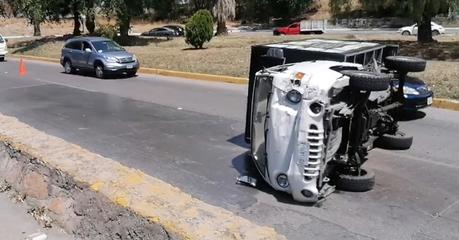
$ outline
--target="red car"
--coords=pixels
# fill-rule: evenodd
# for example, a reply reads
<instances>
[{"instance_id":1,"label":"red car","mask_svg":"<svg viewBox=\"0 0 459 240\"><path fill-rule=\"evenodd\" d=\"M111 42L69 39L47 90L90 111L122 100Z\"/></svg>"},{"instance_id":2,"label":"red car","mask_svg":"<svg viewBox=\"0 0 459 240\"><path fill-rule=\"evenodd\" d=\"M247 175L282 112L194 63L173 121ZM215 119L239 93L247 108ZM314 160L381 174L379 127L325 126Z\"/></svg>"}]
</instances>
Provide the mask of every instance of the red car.
<instances>
[{"instance_id":1,"label":"red car","mask_svg":"<svg viewBox=\"0 0 459 240\"><path fill-rule=\"evenodd\" d=\"M288 35L309 34L322 34L326 31L327 25L327 20L304 20L300 22L298 22L292 23L292 24L286 27L284 27L276 28L273 32L274 35Z\"/></svg>"}]
</instances>

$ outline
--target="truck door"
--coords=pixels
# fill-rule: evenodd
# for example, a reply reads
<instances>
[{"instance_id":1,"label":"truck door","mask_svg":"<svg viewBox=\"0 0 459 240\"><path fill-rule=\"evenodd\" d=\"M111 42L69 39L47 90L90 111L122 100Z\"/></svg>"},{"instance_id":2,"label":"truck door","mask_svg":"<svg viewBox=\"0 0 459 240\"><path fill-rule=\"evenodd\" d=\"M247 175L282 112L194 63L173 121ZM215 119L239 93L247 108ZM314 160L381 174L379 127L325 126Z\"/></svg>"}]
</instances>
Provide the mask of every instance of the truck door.
<instances>
[{"instance_id":1,"label":"truck door","mask_svg":"<svg viewBox=\"0 0 459 240\"><path fill-rule=\"evenodd\" d=\"M300 34L300 25L299 23L295 23L293 24L288 27L288 31L287 34L290 35L296 35Z\"/></svg>"}]
</instances>

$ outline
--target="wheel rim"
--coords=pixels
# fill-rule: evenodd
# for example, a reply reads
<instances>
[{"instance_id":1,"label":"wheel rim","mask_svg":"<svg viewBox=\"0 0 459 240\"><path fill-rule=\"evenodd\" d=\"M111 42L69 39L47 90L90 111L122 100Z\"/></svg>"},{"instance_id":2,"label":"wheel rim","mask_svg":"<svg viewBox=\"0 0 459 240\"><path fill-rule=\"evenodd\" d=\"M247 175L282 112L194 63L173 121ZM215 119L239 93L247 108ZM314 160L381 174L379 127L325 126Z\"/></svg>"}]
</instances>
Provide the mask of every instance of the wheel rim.
<instances>
[{"instance_id":1,"label":"wheel rim","mask_svg":"<svg viewBox=\"0 0 459 240\"><path fill-rule=\"evenodd\" d=\"M97 66L96 69L96 75L98 78L102 78L103 76L103 70L101 66Z\"/></svg>"},{"instance_id":2,"label":"wheel rim","mask_svg":"<svg viewBox=\"0 0 459 240\"><path fill-rule=\"evenodd\" d=\"M65 64L65 68L64 66L65 70L65 72L69 74L70 72L71 74L71 66L70 62L67 61Z\"/></svg>"}]
</instances>

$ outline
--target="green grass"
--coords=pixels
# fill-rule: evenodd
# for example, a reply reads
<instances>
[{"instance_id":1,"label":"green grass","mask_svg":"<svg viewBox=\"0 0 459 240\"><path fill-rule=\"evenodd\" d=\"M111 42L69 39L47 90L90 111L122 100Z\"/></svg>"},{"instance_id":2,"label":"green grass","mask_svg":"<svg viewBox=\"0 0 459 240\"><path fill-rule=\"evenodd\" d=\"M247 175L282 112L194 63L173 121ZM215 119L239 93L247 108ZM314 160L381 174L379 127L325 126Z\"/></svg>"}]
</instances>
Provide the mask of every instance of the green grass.
<instances>
[{"instance_id":1,"label":"green grass","mask_svg":"<svg viewBox=\"0 0 459 240\"><path fill-rule=\"evenodd\" d=\"M192 72L234 76L239 77L247 77L250 63L250 49L252 45L293 40L298 40L312 38L317 38L317 36L283 36L279 37L269 36L229 36L227 37L215 37L210 43L205 45L206 49L200 50L190 49L183 39L176 39L169 41L154 41L145 46L126 47L127 50L136 54L140 60L143 67L147 67ZM455 70L459 68L459 62L449 61L435 61L444 59L456 60L458 48L456 42L444 42L428 47L419 47L416 43L406 42L401 42L401 53L407 55L425 57L434 61L429 61L426 72L417 75L430 84L434 90L436 97L459 99L459 72ZM12 51L21 54L55 58L59 58L61 49L63 45L63 41L48 41L46 42L25 44L25 46L12 49ZM350 35L348 36L335 36L336 39L357 40L375 40L379 38L394 43L395 39L385 39L380 36L360 36Z\"/></svg>"}]
</instances>

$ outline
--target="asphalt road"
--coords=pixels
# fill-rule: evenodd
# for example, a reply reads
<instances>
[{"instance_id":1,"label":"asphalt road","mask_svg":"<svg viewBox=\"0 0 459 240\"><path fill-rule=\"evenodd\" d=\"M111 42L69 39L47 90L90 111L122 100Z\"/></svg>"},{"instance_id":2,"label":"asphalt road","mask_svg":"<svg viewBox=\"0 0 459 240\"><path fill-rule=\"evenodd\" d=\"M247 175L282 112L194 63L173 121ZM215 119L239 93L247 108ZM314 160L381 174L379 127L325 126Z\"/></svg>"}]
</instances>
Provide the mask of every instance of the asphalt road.
<instances>
[{"instance_id":1,"label":"asphalt road","mask_svg":"<svg viewBox=\"0 0 459 240\"><path fill-rule=\"evenodd\" d=\"M397 29L384 28L366 29L360 29L338 28L329 28L323 36L344 35L348 35L352 34L361 35L400 35L400 33L397 33ZM229 33L235 35L272 35L274 31L270 30L260 30L258 31L238 31ZM453 36L459 34L459 28L446 28L446 35Z\"/></svg>"},{"instance_id":2,"label":"asphalt road","mask_svg":"<svg viewBox=\"0 0 459 240\"><path fill-rule=\"evenodd\" d=\"M425 118L409 122L401 122L401 126L415 136L414 147L408 151L394 151L376 150L371 153L367 168L374 169L378 177L375 190L365 193L336 192L318 207L293 203L288 195L277 193L265 186L256 189L235 184L237 175L246 172L245 155L248 149L243 142L243 133L246 93L246 86L193 81L146 75L128 79L99 80L89 76L64 75L60 66L53 64L27 62L28 73L26 77L18 77L18 61L11 60L0 64L0 112L12 116L50 134L57 136L164 180L208 203L223 207L259 224L271 226L290 239L412 239L420 240L435 239L459 239L459 162L456 151L459 147L459 112L427 108Z\"/></svg>"}]
</instances>

